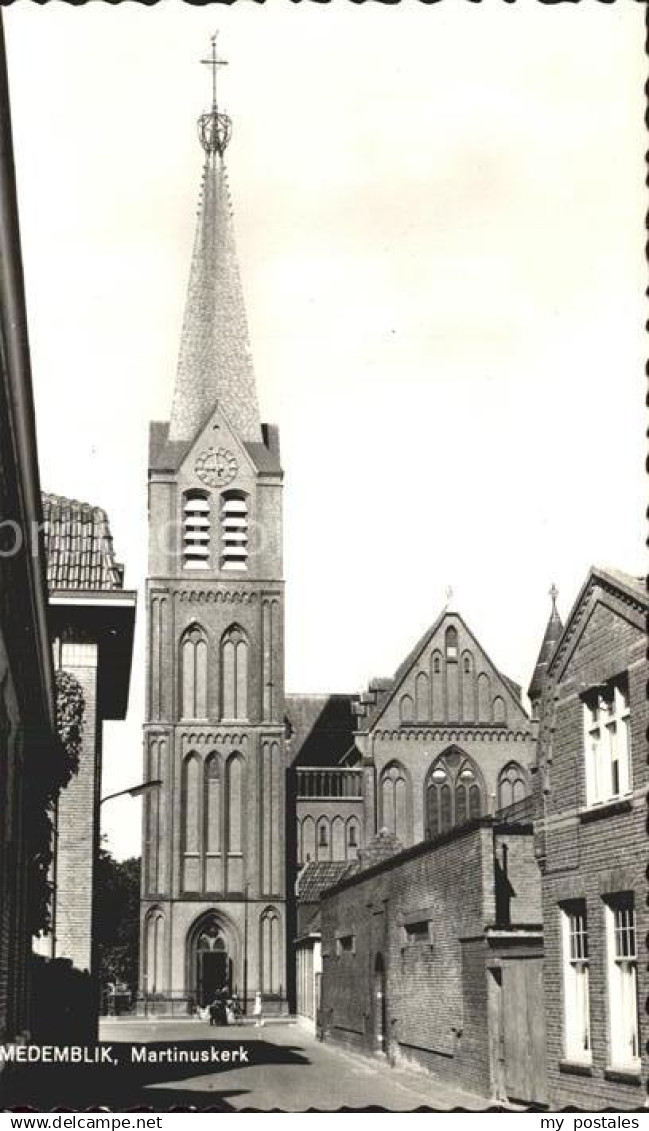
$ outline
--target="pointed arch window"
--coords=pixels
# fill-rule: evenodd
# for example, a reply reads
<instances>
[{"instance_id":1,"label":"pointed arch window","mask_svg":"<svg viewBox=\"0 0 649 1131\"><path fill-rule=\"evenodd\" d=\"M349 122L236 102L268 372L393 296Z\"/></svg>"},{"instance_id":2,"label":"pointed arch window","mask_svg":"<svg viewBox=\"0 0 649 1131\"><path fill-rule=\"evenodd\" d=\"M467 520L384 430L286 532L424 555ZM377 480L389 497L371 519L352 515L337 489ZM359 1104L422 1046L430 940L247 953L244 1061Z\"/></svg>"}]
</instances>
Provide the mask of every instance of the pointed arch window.
<instances>
[{"instance_id":1,"label":"pointed arch window","mask_svg":"<svg viewBox=\"0 0 649 1131\"><path fill-rule=\"evenodd\" d=\"M408 694L404 694L400 700L400 719L401 723L409 724L414 722L414 703L412 697Z\"/></svg>"},{"instance_id":2,"label":"pointed arch window","mask_svg":"<svg viewBox=\"0 0 649 1131\"><path fill-rule=\"evenodd\" d=\"M183 536L182 555L184 569L209 569L210 563L210 505L209 496L206 492L195 490L184 492L183 499Z\"/></svg>"},{"instance_id":3,"label":"pointed arch window","mask_svg":"<svg viewBox=\"0 0 649 1131\"><path fill-rule=\"evenodd\" d=\"M249 647L247 639L243 631L237 624L227 630L222 639L221 646L222 698L222 718L228 720L244 720L248 718L248 663Z\"/></svg>"},{"instance_id":4,"label":"pointed arch window","mask_svg":"<svg viewBox=\"0 0 649 1131\"><path fill-rule=\"evenodd\" d=\"M164 937L165 921L163 912L159 909L155 909L149 913L146 922L146 946L144 962L146 983L145 991L149 996L161 993L164 988L164 959L165 941Z\"/></svg>"},{"instance_id":5,"label":"pointed arch window","mask_svg":"<svg viewBox=\"0 0 649 1131\"><path fill-rule=\"evenodd\" d=\"M498 809L502 809L524 799L528 792L525 771L517 762L510 762L501 770L498 780Z\"/></svg>"},{"instance_id":6,"label":"pointed arch window","mask_svg":"<svg viewBox=\"0 0 649 1131\"><path fill-rule=\"evenodd\" d=\"M301 831L301 863L303 864L316 859L316 847L315 822L313 816L307 816L302 820Z\"/></svg>"},{"instance_id":7,"label":"pointed arch window","mask_svg":"<svg viewBox=\"0 0 649 1131\"><path fill-rule=\"evenodd\" d=\"M226 570L246 571L248 561L248 501L245 492L232 490L225 492L221 495L221 569Z\"/></svg>"},{"instance_id":8,"label":"pointed arch window","mask_svg":"<svg viewBox=\"0 0 649 1131\"><path fill-rule=\"evenodd\" d=\"M185 759L183 765L182 800L182 835L183 849L186 854L198 854L200 842L200 760L197 753L192 752Z\"/></svg>"},{"instance_id":9,"label":"pointed arch window","mask_svg":"<svg viewBox=\"0 0 649 1131\"><path fill-rule=\"evenodd\" d=\"M406 771L403 766L395 762L387 766L382 773L380 783L381 817L381 827L385 828L405 846L409 843L408 826L409 796L409 783Z\"/></svg>"},{"instance_id":10,"label":"pointed arch window","mask_svg":"<svg viewBox=\"0 0 649 1131\"><path fill-rule=\"evenodd\" d=\"M204 632L200 626L192 625L186 631L181 639L181 717L194 719L207 718L207 640Z\"/></svg>"},{"instance_id":11,"label":"pointed arch window","mask_svg":"<svg viewBox=\"0 0 649 1131\"><path fill-rule=\"evenodd\" d=\"M221 849L221 777L219 757L217 753L213 751L205 761L204 816L205 840L205 849L207 853L219 853Z\"/></svg>"},{"instance_id":12,"label":"pointed arch window","mask_svg":"<svg viewBox=\"0 0 649 1131\"><path fill-rule=\"evenodd\" d=\"M347 822L347 838L346 859L356 859L359 846L359 823L357 817L351 817Z\"/></svg>"},{"instance_id":13,"label":"pointed arch window","mask_svg":"<svg viewBox=\"0 0 649 1131\"><path fill-rule=\"evenodd\" d=\"M432 838L447 832L452 828L477 818L482 814L484 802L484 789L477 767L462 751L453 748L435 760L427 777L426 792L427 837Z\"/></svg>"},{"instance_id":14,"label":"pointed arch window","mask_svg":"<svg viewBox=\"0 0 649 1131\"><path fill-rule=\"evenodd\" d=\"M242 852L243 829L243 757L238 753L231 756L227 764L227 840L228 852L232 854L238 854Z\"/></svg>"},{"instance_id":15,"label":"pointed arch window","mask_svg":"<svg viewBox=\"0 0 649 1131\"><path fill-rule=\"evenodd\" d=\"M260 920L260 947L261 989L264 996L274 996L280 994L282 988L280 982L281 959L280 920L278 912L275 908L267 908L263 913Z\"/></svg>"}]
</instances>

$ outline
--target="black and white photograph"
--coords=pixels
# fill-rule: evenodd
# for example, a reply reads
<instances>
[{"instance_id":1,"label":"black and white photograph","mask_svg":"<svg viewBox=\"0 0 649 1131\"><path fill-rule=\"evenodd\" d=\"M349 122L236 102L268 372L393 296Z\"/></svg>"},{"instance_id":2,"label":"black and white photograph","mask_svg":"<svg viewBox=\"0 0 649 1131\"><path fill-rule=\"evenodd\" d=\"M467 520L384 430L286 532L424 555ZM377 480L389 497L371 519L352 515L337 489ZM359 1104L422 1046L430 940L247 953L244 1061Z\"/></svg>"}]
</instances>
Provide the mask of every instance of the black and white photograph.
<instances>
[{"instance_id":1,"label":"black and white photograph","mask_svg":"<svg viewBox=\"0 0 649 1131\"><path fill-rule=\"evenodd\" d=\"M640 1128L648 1110L647 794L646 323L645 5L632 0L379 2L85 3L15 1L0 10L0 1110L19 1128L31 1113L140 1113L119 1126L169 1128L179 1113L497 1112L561 1131L561 1111L625 1113L597 1126Z\"/></svg>"}]
</instances>

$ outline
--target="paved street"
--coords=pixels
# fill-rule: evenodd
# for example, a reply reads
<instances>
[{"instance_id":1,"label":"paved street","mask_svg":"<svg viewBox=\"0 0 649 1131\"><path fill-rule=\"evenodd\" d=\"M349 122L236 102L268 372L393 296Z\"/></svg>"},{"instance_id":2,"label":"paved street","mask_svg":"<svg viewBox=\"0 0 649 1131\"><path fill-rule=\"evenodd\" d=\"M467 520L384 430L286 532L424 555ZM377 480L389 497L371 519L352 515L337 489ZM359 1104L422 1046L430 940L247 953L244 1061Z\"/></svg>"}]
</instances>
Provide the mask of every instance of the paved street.
<instances>
[{"instance_id":1,"label":"paved street","mask_svg":"<svg viewBox=\"0 0 649 1131\"><path fill-rule=\"evenodd\" d=\"M409 1111L425 1106L449 1110L458 1107L476 1111L488 1106L486 1100L437 1085L424 1073L389 1069L385 1063L349 1053L320 1042L299 1024L269 1022L262 1029L247 1025L211 1029L208 1024L188 1021L144 1022L122 1019L104 1021L99 1032L102 1045L109 1044L120 1064L69 1068L50 1066L25 1070L10 1103L31 1103L44 1111L60 1104L77 1109L101 1104L118 1111L138 1106L163 1111L174 1107L236 1111L249 1109L301 1111L311 1107L323 1110L378 1108ZM155 1050L182 1048L209 1055L212 1047L238 1049L241 1042L249 1055L249 1064L133 1063L130 1047L144 1044Z\"/></svg>"}]
</instances>

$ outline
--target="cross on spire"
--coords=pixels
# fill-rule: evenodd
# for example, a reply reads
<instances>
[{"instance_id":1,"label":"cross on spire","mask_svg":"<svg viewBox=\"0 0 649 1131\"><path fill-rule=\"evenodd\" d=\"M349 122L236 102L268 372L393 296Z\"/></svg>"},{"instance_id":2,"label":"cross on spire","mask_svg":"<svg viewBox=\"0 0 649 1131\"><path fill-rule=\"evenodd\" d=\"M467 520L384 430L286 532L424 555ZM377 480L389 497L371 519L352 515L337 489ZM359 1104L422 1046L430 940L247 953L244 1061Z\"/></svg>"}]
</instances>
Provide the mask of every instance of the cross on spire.
<instances>
[{"instance_id":1,"label":"cross on spire","mask_svg":"<svg viewBox=\"0 0 649 1131\"><path fill-rule=\"evenodd\" d=\"M219 66L228 66L228 61L218 58L217 53L217 43L218 31L210 37L211 49L210 57L201 59L201 64L211 67L212 71L212 105L210 110L202 114L198 120L198 133L200 142L207 156L207 164L213 162L216 153L222 158L231 136L231 120L226 114L219 112L217 104L217 74Z\"/></svg>"},{"instance_id":2,"label":"cross on spire","mask_svg":"<svg viewBox=\"0 0 649 1131\"><path fill-rule=\"evenodd\" d=\"M211 49L211 57L207 59L201 59L200 63L212 67L212 109L215 113L217 109L217 75L218 67L228 65L228 61L217 58L217 46L218 30L210 37Z\"/></svg>"},{"instance_id":3,"label":"cross on spire","mask_svg":"<svg viewBox=\"0 0 649 1131\"><path fill-rule=\"evenodd\" d=\"M558 590L555 584L553 583L549 591L549 595L551 596L553 611L556 611L556 600L558 596Z\"/></svg>"}]
</instances>

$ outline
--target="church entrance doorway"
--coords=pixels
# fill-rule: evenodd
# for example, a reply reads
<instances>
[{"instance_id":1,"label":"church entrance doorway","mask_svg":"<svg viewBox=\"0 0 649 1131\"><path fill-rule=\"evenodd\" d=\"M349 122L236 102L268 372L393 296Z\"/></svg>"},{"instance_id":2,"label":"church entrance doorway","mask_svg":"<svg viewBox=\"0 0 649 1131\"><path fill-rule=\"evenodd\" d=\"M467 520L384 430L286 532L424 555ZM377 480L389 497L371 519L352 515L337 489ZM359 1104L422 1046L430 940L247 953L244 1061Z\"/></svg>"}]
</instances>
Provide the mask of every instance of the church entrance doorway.
<instances>
[{"instance_id":1,"label":"church entrance doorway","mask_svg":"<svg viewBox=\"0 0 649 1131\"><path fill-rule=\"evenodd\" d=\"M193 960L193 977L196 994L196 1004L202 1008L212 1003L219 992L225 990L228 996L232 993L232 962L229 956L226 941L217 922L209 918L202 926L196 937Z\"/></svg>"}]
</instances>

